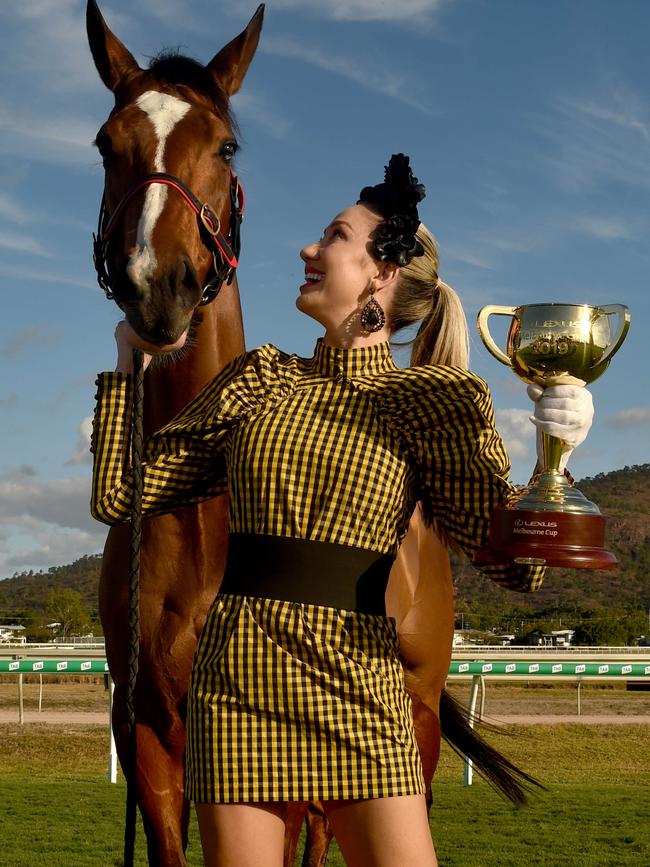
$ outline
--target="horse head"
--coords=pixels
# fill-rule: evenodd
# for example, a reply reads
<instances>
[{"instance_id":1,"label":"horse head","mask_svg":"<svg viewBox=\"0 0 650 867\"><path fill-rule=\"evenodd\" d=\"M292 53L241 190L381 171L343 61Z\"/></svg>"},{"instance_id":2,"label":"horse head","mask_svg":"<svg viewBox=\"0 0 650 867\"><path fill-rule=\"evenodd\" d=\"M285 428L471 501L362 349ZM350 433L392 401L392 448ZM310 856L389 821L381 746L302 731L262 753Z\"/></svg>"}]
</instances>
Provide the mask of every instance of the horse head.
<instances>
[{"instance_id":1,"label":"horse head","mask_svg":"<svg viewBox=\"0 0 650 867\"><path fill-rule=\"evenodd\" d=\"M205 66L189 58L171 53L160 54L143 70L126 47L109 29L95 1L87 0L87 29L90 49L101 80L114 93L115 106L94 140L105 166L105 190L94 254L100 283L123 310L128 321L143 340L161 349L173 346L189 326L197 306L211 300L223 280L230 280L236 263L241 202L241 190L230 166L237 150L236 127L230 111L230 97L238 91L255 52L261 31L264 8L261 4L243 32L224 47Z\"/></svg>"}]
</instances>

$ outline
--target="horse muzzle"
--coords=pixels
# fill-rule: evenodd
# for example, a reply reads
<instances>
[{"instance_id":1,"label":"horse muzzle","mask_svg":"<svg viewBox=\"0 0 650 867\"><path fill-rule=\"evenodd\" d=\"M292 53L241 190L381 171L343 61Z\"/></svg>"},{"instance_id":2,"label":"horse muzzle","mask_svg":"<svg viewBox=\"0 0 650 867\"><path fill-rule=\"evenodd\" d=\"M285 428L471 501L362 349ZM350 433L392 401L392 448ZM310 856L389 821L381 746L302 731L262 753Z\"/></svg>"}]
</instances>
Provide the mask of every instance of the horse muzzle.
<instances>
[{"instance_id":1,"label":"horse muzzle","mask_svg":"<svg viewBox=\"0 0 650 867\"><path fill-rule=\"evenodd\" d=\"M179 348L178 343L182 336L188 329L201 298L202 288L196 270L189 259L181 259L160 275L153 278L139 278L136 283L130 277L128 268L123 268L113 281L114 298L125 314L127 320L141 340L150 345L145 351L172 351Z\"/></svg>"}]
</instances>

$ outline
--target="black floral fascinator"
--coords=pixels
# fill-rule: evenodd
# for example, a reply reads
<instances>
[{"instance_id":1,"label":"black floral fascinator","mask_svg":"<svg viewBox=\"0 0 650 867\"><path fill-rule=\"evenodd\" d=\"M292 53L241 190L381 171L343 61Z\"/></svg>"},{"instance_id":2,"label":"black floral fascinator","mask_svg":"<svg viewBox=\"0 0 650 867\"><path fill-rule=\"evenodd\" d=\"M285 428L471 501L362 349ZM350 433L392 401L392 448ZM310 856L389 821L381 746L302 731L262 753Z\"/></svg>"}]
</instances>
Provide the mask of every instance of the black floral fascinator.
<instances>
[{"instance_id":1,"label":"black floral fascinator","mask_svg":"<svg viewBox=\"0 0 650 867\"><path fill-rule=\"evenodd\" d=\"M392 155L386 168L384 182L374 186L367 186L361 191L358 203L366 205L380 213L384 220L375 233L374 244L376 255L382 261L390 261L400 266L408 265L411 259L424 253L423 247L415 236L420 223L417 207L418 203L425 197L425 188L412 173L409 163L409 157L401 153Z\"/></svg>"}]
</instances>

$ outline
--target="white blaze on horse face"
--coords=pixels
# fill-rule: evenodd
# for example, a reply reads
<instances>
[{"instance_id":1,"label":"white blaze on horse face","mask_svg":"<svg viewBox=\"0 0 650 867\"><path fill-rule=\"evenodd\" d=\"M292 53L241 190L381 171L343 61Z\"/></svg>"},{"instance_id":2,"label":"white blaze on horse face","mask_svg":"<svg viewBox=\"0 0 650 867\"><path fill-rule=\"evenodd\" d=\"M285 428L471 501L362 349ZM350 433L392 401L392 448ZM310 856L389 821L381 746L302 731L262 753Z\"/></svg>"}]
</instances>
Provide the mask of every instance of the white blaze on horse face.
<instances>
[{"instance_id":1,"label":"white blaze on horse face","mask_svg":"<svg viewBox=\"0 0 650 867\"><path fill-rule=\"evenodd\" d=\"M127 273L132 283L145 293L148 289L148 282L157 264L155 252L152 243L152 237L155 226L163 210L169 189L164 184L151 184L146 190L143 208L137 230L137 247L130 256ZM172 95L149 90L136 100L136 105L146 114L153 126L157 139L157 144L154 159L154 172L166 172L164 161L165 148L168 137L178 123L191 108L190 104Z\"/></svg>"}]
</instances>

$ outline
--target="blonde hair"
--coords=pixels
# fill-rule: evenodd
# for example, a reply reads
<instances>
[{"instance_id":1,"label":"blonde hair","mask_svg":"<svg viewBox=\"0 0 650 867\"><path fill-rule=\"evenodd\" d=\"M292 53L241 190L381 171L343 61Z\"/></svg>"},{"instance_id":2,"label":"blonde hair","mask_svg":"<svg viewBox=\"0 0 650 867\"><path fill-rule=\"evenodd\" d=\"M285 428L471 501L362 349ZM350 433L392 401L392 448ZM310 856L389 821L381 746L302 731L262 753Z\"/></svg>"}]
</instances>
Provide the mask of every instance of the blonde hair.
<instances>
[{"instance_id":1,"label":"blonde hair","mask_svg":"<svg viewBox=\"0 0 650 867\"><path fill-rule=\"evenodd\" d=\"M392 341L395 345L402 346L412 345L411 366L439 364L468 368L469 362L469 338L467 322L461 302L456 292L438 278L439 258L436 242L424 224L420 224L417 237L424 249L424 254L413 258L409 265L401 267L399 281L389 315L391 333L394 334L411 325L421 322L415 338L404 342Z\"/></svg>"}]
</instances>

